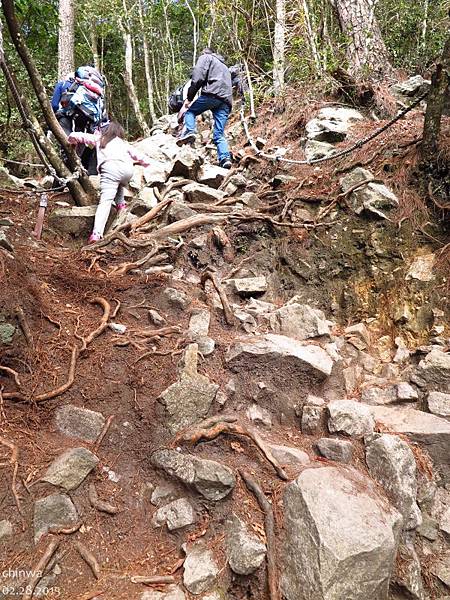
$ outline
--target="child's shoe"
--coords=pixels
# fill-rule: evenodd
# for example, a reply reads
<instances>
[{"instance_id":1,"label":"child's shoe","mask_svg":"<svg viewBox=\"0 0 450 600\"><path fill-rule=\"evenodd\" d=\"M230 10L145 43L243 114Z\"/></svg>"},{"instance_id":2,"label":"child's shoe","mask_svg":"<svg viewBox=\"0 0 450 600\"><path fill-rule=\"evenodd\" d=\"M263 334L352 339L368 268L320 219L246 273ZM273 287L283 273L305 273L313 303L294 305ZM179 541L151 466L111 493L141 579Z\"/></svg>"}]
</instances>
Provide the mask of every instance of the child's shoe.
<instances>
[{"instance_id":1,"label":"child's shoe","mask_svg":"<svg viewBox=\"0 0 450 600\"><path fill-rule=\"evenodd\" d=\"M127 209L127 204L124 202L120 203L119 202L116 206L116 209L118 213L123 211Z\"/></svg>"},{"instance_id":2,"label":"child's shoe","mask_svg":"<svg viewBox=\"0 0 450 600\"><path fill-rule=\"evenodd\" d=\"M88 240L88 244L92 244L97 242L101 240L103 238L100 235L93 232L89 237Z\"/></svg>"}]
</instances>

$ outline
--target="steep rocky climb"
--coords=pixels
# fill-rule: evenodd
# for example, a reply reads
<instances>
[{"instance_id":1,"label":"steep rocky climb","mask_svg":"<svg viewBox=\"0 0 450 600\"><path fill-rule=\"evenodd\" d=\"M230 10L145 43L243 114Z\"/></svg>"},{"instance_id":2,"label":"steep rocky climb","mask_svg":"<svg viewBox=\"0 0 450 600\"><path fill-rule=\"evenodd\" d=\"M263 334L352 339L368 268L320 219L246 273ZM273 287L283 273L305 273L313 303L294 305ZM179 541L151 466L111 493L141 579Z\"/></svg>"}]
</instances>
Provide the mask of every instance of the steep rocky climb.
<instances>
[{"instance_id":1,"label":"steep rocky climb","mask_svg":"<svg viewBox=\"0 0 450 600\"><path fill-rule=\"evenodd\" d=\"M0 598L60 597L69 599L204 600L271 600L446 599L450 594L450 362L444 234L427 212L412 181L422 113L417 109L382 134L381 139L341 159L307 166L272 161L253 153L236 121L231 130L240 164L229 172L213 165L207 131L196 149L176 147L169 118L163 118L137 146L156 159L149 169L136 168L127 214L113 218L105 240L83 248L95 207L73 207L67 193L52 194L42 243L30 236L38 206L30 183L15 179L16 192L2 192L0 236L2 287L0 293L1 381ZM269 104L251 135L266 153L299 159L331 155L381 126L353 109L324 104L275 116Z\"/></svg>"}]
</instances>

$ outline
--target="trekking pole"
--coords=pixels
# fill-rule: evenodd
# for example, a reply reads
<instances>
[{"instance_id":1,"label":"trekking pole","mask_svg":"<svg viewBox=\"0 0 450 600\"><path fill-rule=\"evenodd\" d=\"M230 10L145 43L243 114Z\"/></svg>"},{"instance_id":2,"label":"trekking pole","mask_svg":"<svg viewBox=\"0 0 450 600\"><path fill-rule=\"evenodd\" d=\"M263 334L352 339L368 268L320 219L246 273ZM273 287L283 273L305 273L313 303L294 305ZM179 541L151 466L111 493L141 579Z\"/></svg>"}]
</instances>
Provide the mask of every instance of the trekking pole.
<instances>
[{"instance_id":1,"label":"trekking pole","mask_svg":"<svg viewBox=\"0 0 450 600\"><path fill-rule=\"evenodd\" d=\"M45 213L46 209L48 205L48 196L46 193L42 193L40 197L39 207L38 212L36 224L33 233L35 238L40 241L42 232Z\"/></svg>"}]
</instances>

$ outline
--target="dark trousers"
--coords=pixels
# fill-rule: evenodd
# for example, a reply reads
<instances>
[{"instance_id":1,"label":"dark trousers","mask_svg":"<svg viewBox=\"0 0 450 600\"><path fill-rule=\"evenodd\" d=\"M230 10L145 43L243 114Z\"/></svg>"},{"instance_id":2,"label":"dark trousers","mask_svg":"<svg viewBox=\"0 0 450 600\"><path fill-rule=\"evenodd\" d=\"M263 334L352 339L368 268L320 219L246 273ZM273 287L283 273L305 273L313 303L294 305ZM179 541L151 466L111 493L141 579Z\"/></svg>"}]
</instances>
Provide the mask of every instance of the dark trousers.
<instances>
[{"instance_id":1,"label":"dark trousers","mask_svg":"<svg viewBox=\"0 0 450 600\"><path fill-rule=\"evenodd\" d=\"M76 112L73 116L61 115L56 115L61 126L67 136L74 131L90 131L91 127L91 121L84 115ZM81 160L82 165L87 171L89 175L97 175L97 161L96 150L80 144L77 148L77 153ZM63 160L66 161L66 157L63 152Z\"/></svg>"}]
</instances>

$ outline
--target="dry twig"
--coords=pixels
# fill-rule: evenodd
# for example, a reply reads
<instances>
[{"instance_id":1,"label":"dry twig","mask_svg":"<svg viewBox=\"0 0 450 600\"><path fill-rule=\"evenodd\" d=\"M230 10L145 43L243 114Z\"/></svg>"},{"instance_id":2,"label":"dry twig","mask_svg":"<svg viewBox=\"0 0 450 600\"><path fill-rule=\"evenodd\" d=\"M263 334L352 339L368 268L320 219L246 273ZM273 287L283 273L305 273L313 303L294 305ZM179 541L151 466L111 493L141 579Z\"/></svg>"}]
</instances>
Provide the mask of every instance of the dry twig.
<instances>
[{"instance_id":1,"label":"dry twig","mask_svg":"<svg viewBox=\"0 0 450 600\"><path fill-rule=\"evenodd\" d=\"M96 558L80 541L75 542L75 546L78 552L83 559L90 568L96 579L100 579L100 567Z\"/></svg>"},{"instance_id":2,"label":"dry twig","mask_svg":"<svg viewBox=\"0 0 450 600\"><path fill-rule=\"evenodd\" d=\"M219 295L223 308L226 321L228 325L233 326L235 321L235 318L228 301L228 299L224 289L215 274L207 270L202 276L201 281L203 286L207 279L211 280L214 287Z\"/></svg>"},{"instance_id":3,"label":"dry twig","mask_svg":"<svg viewBox=\"0 0 450 600\"><path fill-rule=\"evenodd\" d=\"M175 577L170 575L166 576L140 576L136 575L130 577L131 582L137 584L153 585L162 584L171 584L176 582Z\"/></svg>"},{"instance_id":4,"label":"dry twig","mask_svg":"<svg viewBox=\"0 0 450 600\"><path fill-rule=\"evenodd\" d=\"M33 339L30 327L27 319L23 310L21 306L17 306L14 310L14 313L17 319L28 345L33 345Z\"/></svg>"},{"instance_id":5,"label":"dry twig","mask_svg":"<svg viewBox=\"0 0 450 600\"><path fill-rule=\"evenodd\" d=\"M110 415L106 421L101 432L98 437L94 444L93 449L93 453L97 453L99 448L115 417L115 415Z\"/></svg>"},{"instance_id":6,"label":"dry twig","mask_svg":"<svg viewBox=\"0 0 450 600\"><path fill-rule=\"evenodd\" d=\"M20 389L21 385L21 384L18 373L14 370L8 367L0 365L0 370L4 371L8 373L13 376L16 384Z\"/></svg>"}]
</instances>

